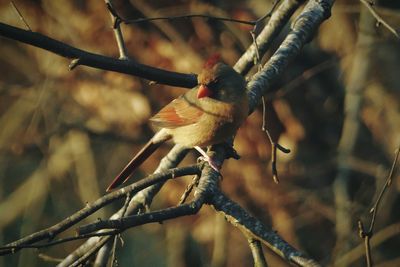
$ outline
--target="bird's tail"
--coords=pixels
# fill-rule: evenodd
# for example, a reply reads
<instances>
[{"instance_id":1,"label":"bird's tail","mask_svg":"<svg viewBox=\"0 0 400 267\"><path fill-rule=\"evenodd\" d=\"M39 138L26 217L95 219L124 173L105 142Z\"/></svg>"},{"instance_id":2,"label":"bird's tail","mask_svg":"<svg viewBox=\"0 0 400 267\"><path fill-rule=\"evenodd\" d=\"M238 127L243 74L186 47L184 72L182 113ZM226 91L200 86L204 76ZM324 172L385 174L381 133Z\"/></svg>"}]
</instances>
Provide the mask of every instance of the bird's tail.
<instances>
[{"instance_id":1,"label":"bird's tail","mask_svg":"<svg viewBox=\"0 0 400 267\"><path fill-rule=\"evenodd\" d=\"M108 192L122 184L126 182L130 177L133 172L164 142L169 139L169 136L163 135L159 132L132 158L132 159L120 173L115 178L106 190Z\"/></svg>"}]
</instances>

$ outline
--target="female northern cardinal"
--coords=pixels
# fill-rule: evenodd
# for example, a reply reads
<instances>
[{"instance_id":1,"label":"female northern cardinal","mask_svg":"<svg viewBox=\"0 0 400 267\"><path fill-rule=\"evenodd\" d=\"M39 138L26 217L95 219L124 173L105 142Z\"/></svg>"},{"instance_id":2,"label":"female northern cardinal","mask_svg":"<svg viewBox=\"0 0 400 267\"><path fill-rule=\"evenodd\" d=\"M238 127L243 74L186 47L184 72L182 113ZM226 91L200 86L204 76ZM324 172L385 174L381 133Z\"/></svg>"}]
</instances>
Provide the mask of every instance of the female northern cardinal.
<instances>
[{"instance_id":1,"label":"female northern cardinal","mask_svg":"<svg viewBox=\"0 0 400 267\"><path fill-rule=\"evenodd\" d=\"M215 59L209 59L205 65L203 70L198 76L198 86L177 98L171 102L150 119L154 125L161 127L161 130L156 133L152 138L134 157L122 171L113 181L107 189L108 192L123 183L128 179L134 170L138 167L164 142L171 139L177 144L187 147L194 147L202 154L214 169L218 171L219 169L200 147L207 146L223 142L226 139L233 136L248 114L248 100L246 90L246 86L244 78L228 65L219 62Z\"/></svg>"}]
</instances>

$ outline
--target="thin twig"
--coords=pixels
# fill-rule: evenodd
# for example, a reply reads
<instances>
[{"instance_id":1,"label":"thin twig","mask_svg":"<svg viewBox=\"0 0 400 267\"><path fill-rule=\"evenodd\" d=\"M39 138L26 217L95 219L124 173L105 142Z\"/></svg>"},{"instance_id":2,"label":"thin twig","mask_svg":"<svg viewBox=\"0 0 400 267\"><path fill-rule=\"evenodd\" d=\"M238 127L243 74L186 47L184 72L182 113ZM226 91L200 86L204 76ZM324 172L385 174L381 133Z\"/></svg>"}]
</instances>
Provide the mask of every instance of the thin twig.
<instances>
[{"instance_id":1,"label":"thin twig","mask_svg":"<svg viewBox=\"0 0 400 267\"><path fill-rule=\"evenodd\" d=\"M109 10L111 18L113 25L113 29L114 33L117 43L119 51L119 59L124 60L125 60L129 59L121 28L121 24L120 26L122 20L112 5L111 1L109 0L105 0L106 5L108 10Z\"/></svg>"},{"instance_id":2,"label":"thin twig","mask_svg":"<svg viewBox=\"0 0 400 267\"><path fill-rule=\"evenodd\" d=\"M248 237L248 241L252 254L254 262L254 267L268 267L268 265L264 255L261 243L259 240L255 239L252 237Z\"/></svg>"},{"instance_id":3,"label":"thin twig","mask_svg":"<svg viewBox=\"0 0 400 267\"><path fill-rule=\"evenodd\" d=\"M116 254L117 242L120 236L121 235L115 235L114 238L112 247L111 252L111 266L113 267L115 262L116 262Z\"/></svg>"},{"instance_id":4,"label":"thin twig","mask_svg":"<svg viewBox=\"0 0 400 267\"><path fill-rule=\"evenodd\" d=\"M372 217L370 226L368 231L372 231L374 226L377 212L379 205L384 194L388 187L391 185L393 176L397 163L400 152L400 146L399 146L395 155L395 159L393 161L389 174L385 183L373 207L371 208L370 213L372 213Z\"/></svg>"},{"instance_id":5,"label":"thin twig","mask_svg":"<svg viewBox=\"0 0 400 267\"><path fill-rule=\"evenodd\" d=\"M78 240L90 238L91 237L108 236L117 234L120 231L116 230L110 230L108 231L100 232L96 233L92 233L84 235L80 235L76 236L63 238L53 241L45 243L28 244L24 244L9 246L9 245L1 247L0 246L0 251L7 251L11 249L36 249L45 248L61 244Z\"/></svg>"},{"instance_id":6,"label":"thin twig","mask_svg":"<svg viewBox=\"0 0 400 267\"><path fill-rule=\"evenodd\" d=\"M374 228L379 205L382 199L384 194L390 185L391 185L394 173L397 163L400 152L400 146L399 146L396 153L388 176L385 183L382 188L378 196L378 197L370 211L372 215L370 224L368 229L366 232L363 223L360 219L358 222L358 228L360 237L364 239L367 267L371 267L373 264L371 252L370 241L374 233Z\"/></svg>"},{"instance_id":7,"label":"thin twig","mask_svg":"<svg viewBox=\"0 0 400 267\"><path fill-rule=\"evenodd\" d=\"M253 40L253 44L255 48L255 52L254 65L256 65L258 66L258 70L259 72L262 68L261 60L259 51L259 47L257 41L255 33L255 26L254 29L250 32Z\"/></svg>"},{"instance_id":8,"label":"thin twig","mask_svg":"<svg viewBox=\"0 0 400 267\"><path fill-rule=\"evenodd\" d=\"M377 26L379 26L381 24L385 27L391 32L398 38L400 39L400 35L398 31L391 26L377 13L373 7L374 2L365 0L360 0L362 4L364 4L366 7L375 18L377 21Z\"/></svg>"},{"instance_id":9,"label":"thin twig","mask_svg":"<svg viewBox=\"0 0 400 267\"><path fill-rule=\"evenodd\" d=\"M266 105L264 96L262 96L263 117L262 131L266 133L271 145L271 167L272 171L273 179L276 184L280 183L279 182L277 167L277 151L278 149L285 154L290 153L290 149L288 149L284 147L278 143L273 140L266 126Z\"/></svg>"},{"instance_id":10,"label":"thin twig","mask_svg":"<svg viewBox=\"0 0 400 267\"><path fill-rule=\"evenodd\" d=\"M126 213L129 203L131 199L131 195L132 194L128 193L125 200L124 204L122 208L122 215L123 217Z\"/></svg>"},{"instance_id":11,"label":"thin twig","mask_svg":"<svg viewBox=\"0 0 400 267\"><path fill-rule=\"evenodd\" d=\"M371 249L372 249L381 245L388 240L400 235L400 223L395 223L390 225L389 225L375 233L374 232L374 237L371 241ZM336 266L355 266L355 263L360 257L365 256L365 242L353 248L337 259L336 263L335 261Z\"/></svg>"},{"instance_id":12,"label":"thin twig","mask_svg":"<svg viewBox=\"0 0 400 267\"><path fill-rule=\"evenodd\" d=\"M108 242L108 238L106 237L101 239L100 240L100 241L95 244L97 245L95 245L82 256L77 260L70 265L69 267L77 267L85 264L82 263L84 263L93 255L99 250Z\"/></svg>"},{"instance_id":13,"label":"thin twig","mask_svg":"<svg viewBox=\"0 0 400 267\"><path fill-rule=\"evenodd\" d=\"M124 20L123 23L128 24L135 24L142 23L159 20L172 20L181 19L198 18L202 18L215 20L231 22L249 25L256 25L257 21L258 20L252 21L242 20L223 17L212 16L204 14L190 14L188 15L168 16L157 17L149 18L141 18L129 20Z\"/></svg>"},{"instance_id":14,"label":"thin twig","mask_svg":"<svg viewBox=\"0 0 400 267\"><path fill-rule=\"evenodd\" d=\"M280 1L281 0L275 0L272 6L272 7L269 12L268 12L262 17L258 19L257 18L257 22L260 22L266 19L267 18L271 17L272 13L274 12Z\"/></svg>"},{"instance_id":15,"label":"thin twig","mask_svg":"<svg viewBox=\"0 0 400 267\"><path fill-rule=\"evenodd\" d=\"M187 186L183 194L182 195L178 204L179 205L183 204L192 191L194 187L198 185L200 177L199 175L195 175L192 180Z\"/></svg>"},{"instance_id":16,"label":"thin twig","mask_svg":"<svg viewBox=\"0 0 400 267\"><path fill-rule=\"evenodd\" d=\"M128 19L124 19L119 16L118 16L122 21L123 23L128 24L136 24L159 20L172 20L183 19L198 18L202 18L211 20L215 20L224 21L242 24L255 26L256 28L259 24L259 23L270 17L275 9L278 5L280 1L281 0L276 0L273 4L272 8L263 16L259 18L256 20L243 20L224 17L214 16L209 15L205 14L192 14L186 15L168 16L164 16L148 18Z\"/></svg>"},{"instance_id":17,"label":"thin twig","mask_svg":"<svg viewBox=\"0 0 400 267\"><path fill-rule=\"evenodd\" d=\"M305 0L284 0L282 4L271 14L271 17L266 25L256 38L256 42L253 41L252 45L242 55L234 66L235 70L242 74L242 75L246 75L249 71L254 65L254 60L257 52L260 58L266 53L273 41L278 35L294 13ZM258 47L255 47L255 42Z\"/></svg>"},{"instance_id":18,"label":"thin twig","mask_svg":"<svg viewBox=\"0 0 400 267\"><path fill-rule=\"evenodd\" d=\"M25 19L22 15L22 14L17 7L14 2L15 1L11 1L10 3L13 7L13 8L17 14L19 18L23 23L27 29L27 30L32 32L32 30L29 25Z\"/></svg>"}]
</instances>

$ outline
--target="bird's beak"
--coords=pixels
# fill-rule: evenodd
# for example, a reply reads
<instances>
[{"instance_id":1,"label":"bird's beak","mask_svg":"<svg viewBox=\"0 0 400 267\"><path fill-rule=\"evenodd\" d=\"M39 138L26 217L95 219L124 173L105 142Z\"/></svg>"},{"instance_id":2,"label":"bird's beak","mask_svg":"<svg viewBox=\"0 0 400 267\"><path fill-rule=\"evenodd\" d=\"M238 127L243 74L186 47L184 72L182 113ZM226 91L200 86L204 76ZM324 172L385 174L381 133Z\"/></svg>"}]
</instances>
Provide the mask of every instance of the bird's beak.
<instances>
[{"instance_id":1,"label":"bird's beak","mask_svg":"<svg viewBox=\"0 0 400 267\"><path fill-rule=\"evenodd\" d=\"M205 85L200 85L197 93L197 98L199 99L204 97L208 97L212 95L212 91Z\"/></svg>"}]
</instances>

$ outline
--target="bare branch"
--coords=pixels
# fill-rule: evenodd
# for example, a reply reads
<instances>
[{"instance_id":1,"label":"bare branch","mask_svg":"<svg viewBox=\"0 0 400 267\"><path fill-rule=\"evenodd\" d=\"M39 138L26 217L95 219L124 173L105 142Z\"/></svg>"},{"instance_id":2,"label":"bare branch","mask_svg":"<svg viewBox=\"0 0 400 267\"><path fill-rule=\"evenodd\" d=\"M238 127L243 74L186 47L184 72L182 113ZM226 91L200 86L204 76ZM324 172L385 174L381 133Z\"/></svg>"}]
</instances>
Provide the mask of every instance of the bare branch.
<instances>
[{"instance_id":1,"label":"bare branch","mask_svg":"<svg viewBox=\"0 0 400 267\"><path fill-rule=\"evenodd\" d=\"M106 5L108 9L110 12L111 19L113 24L113 29L114 33L117 43L119 51L119 55L120 55L119 59L125 60L128 59L128 55L127 51L123 37L120 22L121 24L121 19L116 12L110 0L105 0Z\"/></svg>"},{"instance_id":2,"label":"bare branch","mask_svg":"<svg viewBox=\"0 0 400 267\"><path fill-rule=\"evenodd\" d=\"M258 52L261 57L266 53L275 37L278 35L289 20L292 15L305 0L285 0L277 9L272 15L268 23L261 32L256 39L256 42L258 46ZM240 58L234 66L235 70L244 75L254 66L254 59L256 55L257 51L254 41L253 43Z\"/></svg>"},{"instance_id":3,"label":"bare branch","mask_svg":"<svg viewBox=\"0 0 400 267\"><path fill-rule=\"evenodd\" d=\"M168 71L145 65L132 60L125 60L117 59L85 51L66 44L36 32L27 31L10 25L5 24L0 22L0 35L24 43L52 52L63 57L75 60L73 66L82 65L115 72L133 75L162 84L191 88L197 85L197 77L193 74L186 74Z\"/></svg>"},{"instance_id":4,"label":"bare branch","mask_svg":"<svg viewBox=\"0 0 400 267\"><path fill-rule=\"evenodd\" d=\"M254 262L254 267L268 267L268 265L263 252L262 246L260 241L251 237L248 237L248 241L252 254Z\"/></svg>"},{"instance_id":5,"label":"bare branch","mask_svg":"<svg viewBox=\"0 0 400 267\"><path fill-rule=\"evenodd\" d=\"M194 187L196 187L198 185L200 177L199 175L195 175L192 180L187 186L179 201L178 205L180 205L184 203L192 191Z\"/></svg>"},{"instance_id":6,"label":"bare branch","mask_svg":"<svg viewBox=\"0 0 400 267\"><path fill-rule=\"evenodd\" d=\"M376 217L378 211L379 205L382 199L384 194L390 185L391 185L394 173L397 163L400 152L400 147L399 145L388 176L385 183L382 188L378 197L370 211L372 215L370 225L368 230L365 230L363 223L360 219L358 222L359 236L364 239L365 253L367 266L369 267L373 266L371 251L370 240L374 233L374 228Z\"/></svg>"},{"instance_id":7,"label":"bare branch","mask_svg":"<svg viewBox=\"0 0 400 267\"><path fill-rule=\"evenodd\" d=\"M368 232L372 232L374 227L376 216L378 209L380 203L385 192L391 184L396 167L400 152L400 145L397 149L389 174L385 183L375 203L372 208L371 207L370 213L372 213L371 223L369 228Z\"/></svg>"},{"instance_id":8,"label":"bare branch","mask_svg":"<svg viewBox=\"0 0 400 267\"><path fill-rule=\"evenodd\" d=\"M266 126L266 120L267 122L266 115L266 105L264 96L262 96L263 117L262 131L266 133L271 145L271 164L273 179L276 184L278 184L279 180L277 168L277 151L278 149L284 153L290 153L290 149L285 148L275 141L272 138Z\"/></svg>"},{"instance_id":9,"label":"bare branch","mask_svg":"<svg viewBox=\"0 0 400 267\"><path fill-rule=\"evenodd\" d=\"M47 239L52 239L57 235L88 216L94 213L94 212L108 204L129 194L134 194L152 185L164 182L170 179L186 175L195 174L199 172L199 168L197 164L192 166L172 169L163 173L159 173L148 176L148 177L130 185L108 194L89 204L79 211L53 226L49 228L30 235L7 245L0 251L0 255L12 253L18 250L16 247L23 245L32 244L39 241ZM7 250L7 246L11 247L13 248Z\"/></svg>"},{"instance_id":10,"label":"bare branch","mask_svg":"<svg viewBox=\"0 0 400 267\"><path fill-rule=\"evenodd\" d=\"M151 204L153 197L157 194L164 184L165 183L161 182L153 185L141 191L132 197L125 212L123 207L121 209L111 216L111 219L115 219L120 218L125 214L125 216L133 215L138 213L144 207L148 206ZM156 173L162 172L175 167L180 163L187 154L188 150L179 145L175 145L165 157L161 161L158 167L155 172ZM59 266L60 267L69 266L75 261L88 251L94 246L96 246L99 240L99 237L92 237L83 244L69 255L63 261ZM98 259L104 255L109 255L110 250L112 246L104 245L100 250L97 256L96 261L102 259ZM112 240L113 236L107 236L108 241Z\"/></svg>"},{"instance_id":11,"label":"bare branch","mask_svg":"<svg viewBox=\"0 0 400 267\"><path fill-rule=\"evenodd\" d=\"M75 267L83 265L90 257L98 251L108 242L108 238L105 237L105 238L100 239L99 242L98 242L92 247L81 257L69 266L70 267Z\"/></svg>"},{"instance_id":12,"label":"bare branch","mask_svg":"<svg viewBox=\"0 0 400 267\"><path fill-rule=\"evenodd\" d=\"M381 24L391 32L398 38L400 39L400 36L398 31L391 26L377 13L373 7L373 2L371 1L364 0L360 0L362 4L364 4L369 11L374 17L377 21L377 26L381 25Z\"/></svg>"},{"instance_id":13,"label":"bare branch","mask_svg":"<svg viewBox=\"0 0 400 267\"><path fill-rule=\"evenodd\" d=\"M202 18L210 20L214 20L230 22L236 23L256 26L261 22L270 17L278 3L280 2L280 0L276 0L274 3L272 8L262 17L256 20L252 21L242 20L230 18L214 16L209 15L205 14L195 14L183 15L171 16L153 17L149 18L127 19L123 19L114 13L113 14L114 16L118 16L124 24L137 24L149 22L159 20L172 20L183 19L198 18Z\"/></svg>"},{"instance_id":14,"label":"bare branch","mask_svg":"<svg viewBox=\"0 0 400 267\"><path fill-rule=\"evenodd\" d=\"M211 20L215 20L231 22L249 25L254 25L258 22L256 21L250 21L234 19L231 18L219 17L203 14L191 14L187 15L169 16L156 17L150 18L144 18L132 19L124 20L122 21L126 24L136 24L154 21L159 20L173 20L182 19L199 18L203 18Z\"/></svg>"},{"instance_id":15,"label":"bare branch","mask_svg":"<svg viewBox=\"0 0 400 267\"><path fill-rule=\"evenodd\" d=\"M166 220L177 218L182 216L193 215L197 213L202 206L204 202L203 198L199 198L194 201L190 203L180 205L176 207L172 207L156 211L125 217L119 219L111 220L100 220L96 222L78 227L77 232L81 235L94 232L103 229L116 229L121 232L129 228L144 224L156 222L161 223Z\"/></svg>"},{"instance_id":16,"label":"bare branch","mask_svg":"<svg viewBox=\"0 0 400 267\"><path fill-rule=\"evenodd\" d=\"M377 247L386 241L400 234L400 223L396 223L388 226L374 234L374 238L370 240L371 242L371 248ZM353 248L338 259L336 261L337 266L351 266L361 257L365 255L365 243L357 246Z\"/></svg>"},{"instance_id":17,"label":"bare branch","mask_svg":"<svg viewBox=\"0 0 400 267\"><path fill-rule=\"evenodd\" d=\"M247 213L244 209L224 195L224 194L220 192L213 192L212 205L217 211L222 212L229 222L240 229L246 236L251 236L254 238L259 240L267 246L278 255L284 259L299 266L321 266L312 259L308 258L302 253L298 251L281 238L275 231L267 228L258 220Z\"/></svg>"},{"instance_id":18,"label":"bare branch","mask_svg":"<svg viewBox=\"0 0 400 267\"><path fill-rule=\"evenodd\" d=\"M32 30L29 25L25 19L22 15L22 14L17 7L14 2L15 1L11 1L10 3L14 9L17 14L19 18L25 26L28 29L26 30L32 31Z\"/></svg>"},{"instance_id":19,"label":"bare branch","mask_svg":"<svg viewBox=\"0 0 400 267\"><path fill-rule=\"evenodd\" d=\"M60 244L67 243L73 241L90 238L91 237L100 237L113 235L119 233L118 231L114 230L108 230L110 231L106 231L99 233L91 233L86 235L82 235L63 238L56 240L44 243L23 244L15 245L11 246L11 245L0 247L0 252L4 250L5 251L12 249L16 250L30 248L30 249L34 248L36 249L45 248L53 246Z\"/></svg>"},{"instance_id":20,"label":"bare branch","mask_svg":"<svg viewBox=\"0 0 400 267\"><path fill-rule=\"evenodd\" d=\"M313 0L308 2L303 11L295 21L292 26L291 30L277 50L267 63L264 65L263 69L253 76L252 80L248 84L250 113L254 111L255 108L261 100L261 96L272 90L272 84L283 71L289 62L295 58L305 44L311 40L316 30L321 23L330 16L330 9L334 1L335 0L325 0L319 1Z\"/></svg>"}]
</instances>

